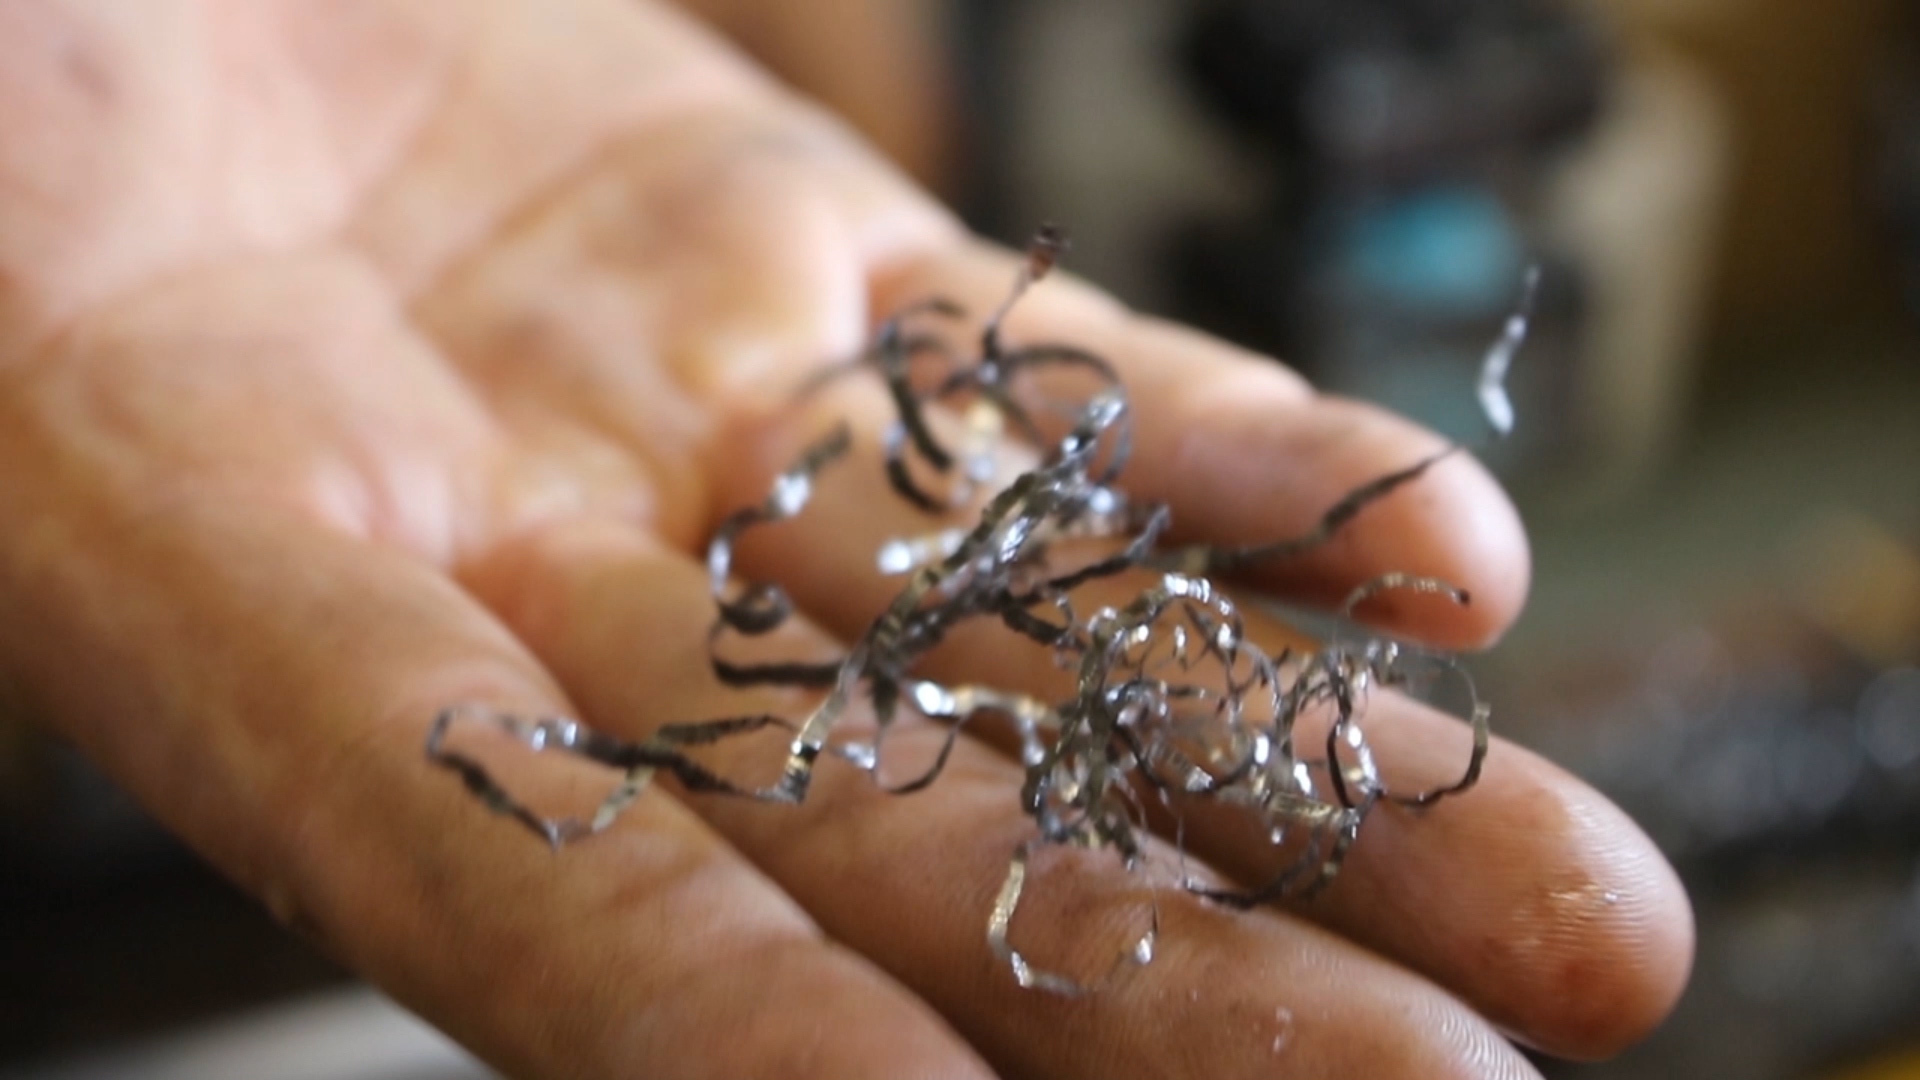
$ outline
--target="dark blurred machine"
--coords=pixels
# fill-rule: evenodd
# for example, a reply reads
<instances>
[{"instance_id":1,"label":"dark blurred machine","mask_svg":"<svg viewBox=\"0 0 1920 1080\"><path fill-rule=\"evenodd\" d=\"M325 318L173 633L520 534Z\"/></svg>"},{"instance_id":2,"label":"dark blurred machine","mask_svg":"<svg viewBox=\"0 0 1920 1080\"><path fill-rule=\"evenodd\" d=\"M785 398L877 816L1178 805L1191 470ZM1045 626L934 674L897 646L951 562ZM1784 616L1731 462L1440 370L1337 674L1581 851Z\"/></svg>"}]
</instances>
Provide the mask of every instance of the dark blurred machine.
<instances>
[{"instance_id":1,"label":"dark blurred machine","mask_svg":"<svg viewBox=\"0 0 1920 1080\"><path fill-rule=\"evenodd\" d=\"M1884 82L1879 111L1878 199L1900 267L1903 299L1909 314L1920 319L1920 25L1910 25L1908 39ZM1920 24L1920 19L1909 19L1911 24Z\"/></svg>"},{"instance_id":2,"label":"dark blurred machine","mask_svg":"<svg viewBox=\"0 0 1920 1080\"><path fill-rule=\"evenodd\" d=\"M1235 219L1192 222L1179 233L1170 265L1180 314L1289 359L1321 383L1403 407L1455 434L1476 433L1468 385L1489 331L1513 305L1528 264L1543 263L1545 282L1533 351L1516 391L1535 416L1555 414L1548 376L1567 367L1545 355L1571 347L1567 328L1579 315L1582 275L1576 262L1557 253L1531 223L1536 201L1561 149L1589 129L1601 107L1606 59L1595 33L1564 6L1525 0L1214 0L1192 14L1182 52L1185 75L1207 109L1270 159L1270 194L1252 213Z\"/></svg>"}]
</instances>

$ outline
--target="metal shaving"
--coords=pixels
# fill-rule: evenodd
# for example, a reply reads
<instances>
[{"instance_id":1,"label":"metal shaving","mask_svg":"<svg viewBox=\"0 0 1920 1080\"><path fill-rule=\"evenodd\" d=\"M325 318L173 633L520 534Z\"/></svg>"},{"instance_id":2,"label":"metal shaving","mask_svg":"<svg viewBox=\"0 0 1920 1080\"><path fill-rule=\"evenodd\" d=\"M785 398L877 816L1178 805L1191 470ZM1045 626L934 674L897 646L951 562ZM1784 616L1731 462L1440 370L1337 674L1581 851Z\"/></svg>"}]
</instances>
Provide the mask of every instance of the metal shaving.
<instances>
[{"instance_id":1,"label":"metal shaving","mask_svg":"<svg viewBox=\"0 0 1920 1080\"><path fill-rule=\"evenodd\" d=\"M1182 888L1239 907L1318 889L1334 877L1370 810L1385 802L1422 807L1474 785L1488 749L1488 707L1471 696L1472 749L1456 783L1413 793L1388 790L1363 725L1365 699L1378 687L1406 686L1437 668L1467 678L1449 656L1351 629L1313 651L1266 651L1248 637L1240 609L1216 581L1326 543L1365 508L1421 476L1451 449L1360 486L1335 504L1303 535L1245 548L1162 545L1172 519L1167 505L1136 500L1117 485L1131 445L1131 406L1114 368L1096 354L1064 344L1008 345L1000 328L1007 312L1057 261L1064 239L1043 229L1010 293L969 352L954 346L945 326L965 316L958 305L937 298L902 310L880 327L863 357L823 372L805 390L860 373L882 380L898 413L885 439L886 475L900 498L932 514L966 508L994 481L993 451L1010 435L1052 452L988 498L971 525L888 542L875 555L880 572L906 578L895 598L838 660L745 665L724 658L727 638L768 634L791 617L795 605L777 582L734 583L734 546L745 532L804 513L819 475L847 453L851 437L842 427L808 448L761 502L723 522L707 551L717 617L710 637L714 673L726 684L818 687L826 693L806 717L744 716L668 725L641 742L622 741L561 718L531 721L468 705L441 714L427 744L429 759L456 772L490 808L515 818L555 847L602 830L663 770L689 790L802 803L823 755L880 777L886 735L905 713L948 725L945 743L925 773L885 789L905 796L935 782L967 724L988 715L1012 722L1026 776L1018 798L1036 833L1016 850L986 923L988 944L1022 986L1071 995L1084 984L1033 965L1008 940L1037 845L1110 849L1128 869L1144 868L1147 799L1177 814L1184 801L1202 799L1233 805L1263 824L1281 866L1271 879L1240 892L1179 878ZM622 771L623 777L589 821L545 819L515 799L474 760L443 745L450 727L461 720L496 727L536 750L560 750ZM988 619L1047 649L1076 682L1066 700L1045 701L990 685L946 685L915 674L923 658L959 625ZM687 755L691 748L770 727L792 732L784 769L771 786L743 787L714 774ZM1502 380L1528 329L1524 302L1487 355L1478 392L1491 428L1504 436L1513 423ZM1467 594L1443 582L1391 573L1353 591L1343 613L1389 589L1435 593L1466 605ZM1077 369L1098 387L1077 403L1038 395L1026 376L1042 369ZM1147 573L1152 582L1119 607L1076 602L1080 585ZM841 719L858 706L878 720L870 741L834 740ZM951 446L936 434L933 409L957 409L962 434ZM1121 961L1146 964L1152 957L1157 916ZM1304 747L1309 718L1327 727ZM1071 560L1089 545L1104 545L1098 558ZM1063 416L1065 434L1046 439Z\"/></svg>"}]
</instances>

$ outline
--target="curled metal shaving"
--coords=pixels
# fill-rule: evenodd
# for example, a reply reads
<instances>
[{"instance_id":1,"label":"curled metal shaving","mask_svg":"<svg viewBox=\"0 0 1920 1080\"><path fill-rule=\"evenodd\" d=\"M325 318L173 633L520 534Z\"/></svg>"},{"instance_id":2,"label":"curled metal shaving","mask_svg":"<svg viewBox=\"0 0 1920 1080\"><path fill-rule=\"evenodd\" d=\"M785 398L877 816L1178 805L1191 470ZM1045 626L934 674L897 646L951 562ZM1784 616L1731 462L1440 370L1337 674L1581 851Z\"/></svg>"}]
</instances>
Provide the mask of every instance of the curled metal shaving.
<instances>
[{"instance_id":1,"label":"curled metal shaving","mask_svg":"<svg viewBox=\"0 0 1920 1080\"><path fill-rule=\"evenodd\" d=\"M1369 812L1383 801L1423 808L1477 782L1489 745L1489 711L1453 658L1375 634L1347 630L1313 651L1267 650L1250 638L1240 609L1217 580L1313 550L1373 504L1424 475L1454 447L1354 488L1300 536L1242 548L1162 545L1172 518L1167 505L1134 500L1117 484L1131 444L1131 407L1116 371L1100 357L1065 344L1008 345L1002 323L1022 295L1054 266L1065 242L1057 232L1042 231L1006 301L988 318L971 357L928 323L955 323L962 309L940 298L914 305L881 324L865 356L821 373L805 389L868 370L884 382L898 415L884 439L887 479L902 499L929 512L962 512L994 479L991 455L1008 432L1040 445L1040 414L1071 419L1042 462L986 497L970 524L888 542L875 554L878 571L905 578L895 598L837 660L744 665L724 659L725 636L768 634L792 615L792 600L776 582L734 583L734 547L744 532L803 513L822 472L847 453L850 435L841 427L807 449L760 503L729 516L709 543L708 562L717 614L710 636L714 674L730 685L811 686L826 692L805 718L741 717L672 725L637 743L594 733L571 721L478 715L535 750L560 749L626 772L590 822L544 819L514 799L471 758L444 749L443 737L457 710L436 722L427 750L495 810L512 816L556 846L604 829L658 771L691 789L794 804L805 800L820 757L833 756L880 778L885 737L904 713L949 726L935 761L917 777L882 787L906 795L934 784L968 723L988 714L1012 721L1026 775L1019 798L1037 833L1016 850L987 922L988 945L1024 987L1077 994L1084 984L1034 965L1008 940L1037 843L1109 849L1131 870L1145 866L1147 798L1177 813L1187 799L1232 804L1264 825L1280 865L1266 881L1236 891L1180 878L1184 889L1243 907L1324 887L1337 873ZM1422 665L1456 673L1469 693L1472 746L1459 781L1415 794L1388 790L1364 726L1365 701L1376 688L1410 686ZM1075 677L1072 696L1050 702L998 686L941 684L916 673L922 659L957 626L985 619L1045 648ZM774 726L793 733L778 781L748 789L713 775L686 756L685 748ZM1526 300L1487 355L1479 390L1491 428L1504 435L1513 420L1502 379L1524 337L1535 277L1529 276ZM1097 388L1080 402L1038 399L1020 376L1043 367L1070 367L1092 374ZM1385 591L1418 591L1469 603L1467 593L1437 580L1390 573L1353 591L1343 615ZM1091 606L1075 594L1086 584L1146 572L1152 581L1121 606ZM878 721L870 742L833 741L840 720L862 706ZM930 415L951 406L964 418L958 445L943 444ZM1152 959L1158 908L1147 931L1120 955L1135 964ZM1098 557L1073 559L1089 544L1104 545ZM935 491L918 473L950 479Z\"/></svg>"},{"instance_id":2,"label":"curled metal shaving","mask_svg":"<svg viewBox=\"0 0 1920 1080\"><path fill-rule=\"evenodd\" d=\"M1476 389L1483 412L1493 430L1502 438L1510 435L1515 422L1514 409L1505 386L1505 381L1512 362L1525 341L1540 282L1540 267L1534 266L1527 270L1520 304L1505 322L1502 332L1484 358Z\"/></svg>"},{"instance_id":3,"label":"curled metal shaving","mask_svg":"<svg viewBox=\"0 0 1920 1080\"><path fill-rule=\"evenodd\" d=\"M668 771L689 791L744 795L745 791L713 773L685 754L687 748L714 743L725 738L771 727L791 729L789 721L774 715L754 715L663 726L645 741L627 741L595 731L569 718L551 717L531 720L475 706L456 706L444 710L436 717L427 741L428 759L457 773L471 791L490 808L516 819L557 849L568 842L604 831L643 791L657 772ZM495 728L519 740L534 751L557 750L625 772L622 780L604 799L590 820L542 817L524 805L499 784L476 758L445 746L453 724L463 721Z\"/></svg>"}]
</instances>

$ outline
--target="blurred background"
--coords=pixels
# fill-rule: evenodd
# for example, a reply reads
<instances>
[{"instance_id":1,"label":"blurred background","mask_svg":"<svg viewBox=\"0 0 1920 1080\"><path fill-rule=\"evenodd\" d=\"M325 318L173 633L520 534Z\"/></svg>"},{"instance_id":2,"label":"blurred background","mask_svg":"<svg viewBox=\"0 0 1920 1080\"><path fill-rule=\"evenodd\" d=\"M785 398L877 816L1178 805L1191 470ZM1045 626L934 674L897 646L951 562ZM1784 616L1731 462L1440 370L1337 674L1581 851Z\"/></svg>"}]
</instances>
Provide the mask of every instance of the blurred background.
<instances>
[{"instance_id":1,"label":"blurred background","mask_svg":"<svg viewBox=\"0 0 1920 1080\"><path fill-rule=\"evenodd\" d=\"M1540 749L1609 792L1662 844L1686 880L1699 916L1700 950L1692 986L1672 1022L1645 1045L1604 1066L1544 1065L1554 1077L1920 1078L1920 59L1920 12L1893 0L977 0L688 0L767 65L841 112L986 234L1017 245L1044 219L1071 227L1070 268L1138 304L1281 356L1327 388L1387 403L1446 432L1474 433L1473 371L1533 263L1545 269L1533 341L1511 379L1521 425L1492 461L1515 494L1537 545L1530 610L1500 649L1471 661L1505 735ZM212 876L66 749L0 722L0 1078L125 1076L454 1080L486 1075L438 1037L349 980Z\"/></svg>"}]
</instances>

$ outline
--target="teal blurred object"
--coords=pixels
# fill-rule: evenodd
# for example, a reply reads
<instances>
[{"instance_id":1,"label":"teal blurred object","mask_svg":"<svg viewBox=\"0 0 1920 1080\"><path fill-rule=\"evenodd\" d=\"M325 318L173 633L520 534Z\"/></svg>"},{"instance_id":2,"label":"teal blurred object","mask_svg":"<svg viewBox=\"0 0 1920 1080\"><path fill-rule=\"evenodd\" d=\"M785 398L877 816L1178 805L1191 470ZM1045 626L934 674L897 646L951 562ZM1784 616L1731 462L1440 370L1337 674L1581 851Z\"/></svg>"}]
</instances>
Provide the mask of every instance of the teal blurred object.
<instances>
[{"instance_id":1,"label":"teal blurred object","mask_svg":"<svg viewBox=\"0 0 1920 1080\"><path fill-rule=\"evenodd\" d=\"M1447 318L1501 315L1511 303L1525 270L1525 242L1518 224L1492 190L1476 184L1445 184L1425 188L1360 208L1340 231L1334 247L1341 277L1358 293L1377 297L1387 309Z\"/></svg>"}]
</instances>

